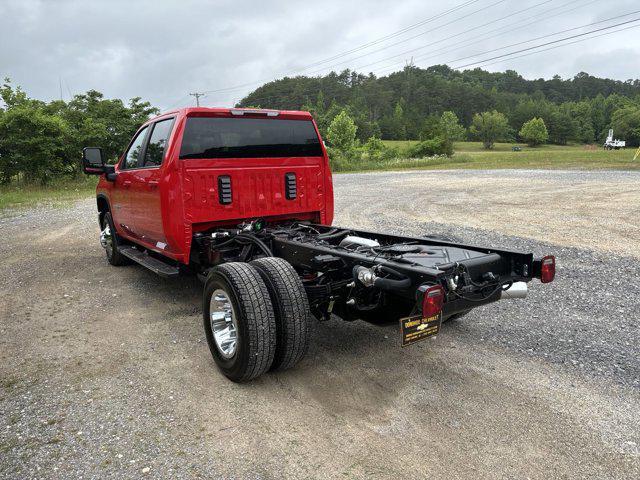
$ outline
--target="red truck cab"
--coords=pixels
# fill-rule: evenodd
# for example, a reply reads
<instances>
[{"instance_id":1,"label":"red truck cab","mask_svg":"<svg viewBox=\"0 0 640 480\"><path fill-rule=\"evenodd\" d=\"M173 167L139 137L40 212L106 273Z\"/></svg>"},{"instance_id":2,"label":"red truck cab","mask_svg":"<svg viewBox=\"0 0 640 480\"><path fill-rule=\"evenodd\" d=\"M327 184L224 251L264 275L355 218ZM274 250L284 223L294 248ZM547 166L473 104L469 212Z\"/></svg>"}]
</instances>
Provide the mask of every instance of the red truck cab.
<instances>
[{"instance_id":1,"label":"red truck cab","mask_svg":"<svg viewBox=\"0 0 640 480\"><path fill-rule=\"evenodd\" d=\"M327 153L314 121L308 112L225 108L186 108L166 113L150 120L141 126L110 175L101 176L97 190L98 209L101 215L110 210L117 235L181 263L189 264L192 234L219 226L235 224L241 219L260 218L270 221L285 218L330 225L333 219L333 188Z\"/></svg>"}]
</instances>

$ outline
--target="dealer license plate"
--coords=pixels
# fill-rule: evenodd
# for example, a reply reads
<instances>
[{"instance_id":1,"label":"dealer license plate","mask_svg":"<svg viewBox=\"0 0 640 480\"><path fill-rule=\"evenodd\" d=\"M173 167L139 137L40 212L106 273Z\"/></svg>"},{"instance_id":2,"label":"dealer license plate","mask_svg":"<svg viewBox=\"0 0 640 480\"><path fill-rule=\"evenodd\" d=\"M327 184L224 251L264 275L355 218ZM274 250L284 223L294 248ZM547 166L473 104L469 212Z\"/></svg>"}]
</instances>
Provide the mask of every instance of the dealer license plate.
<instances>
[{"instance_id":1,"label":"dealer license plate","mask_svg":"<svg viewBox=\"0 0 640 480\"><path fill-rule=\"evenodd\" d=\"M407 346L425 339L437 335L440 330L442 321L442 313L431 317L424 318L420 315L413 316L400 319L400 324L402 347Z\"/></svg>"}]
</instances>

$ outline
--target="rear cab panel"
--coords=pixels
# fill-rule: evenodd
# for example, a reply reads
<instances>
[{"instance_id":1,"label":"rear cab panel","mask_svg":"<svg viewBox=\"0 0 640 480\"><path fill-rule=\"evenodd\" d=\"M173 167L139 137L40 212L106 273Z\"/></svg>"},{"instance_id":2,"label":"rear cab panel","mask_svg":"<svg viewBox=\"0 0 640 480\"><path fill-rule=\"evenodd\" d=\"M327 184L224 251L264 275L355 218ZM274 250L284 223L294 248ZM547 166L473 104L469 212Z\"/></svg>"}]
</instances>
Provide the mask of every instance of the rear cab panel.
<instances>
[{"instance_id":1,"label":"rear cab panel","mask_svg":"<svg viewBox=\"0 0 640 480\"><path fill-rule=\"evenodd\" d=\"M192 234L219 226L233 225L247 219L263 218L268 221L289 220L306 220L330 226L333 219L333 189L327 154L314 121L308 112L238 109L190 108L181 111L176 124L168 161L174 166L167 173L165 200L169 208L163 209L165 228L169 245L173 251L182 252L181 262L188 263ZM291 137L291 145L282 144L270 145L269 141L282 142Z\"/></svg>"}]
</instances>

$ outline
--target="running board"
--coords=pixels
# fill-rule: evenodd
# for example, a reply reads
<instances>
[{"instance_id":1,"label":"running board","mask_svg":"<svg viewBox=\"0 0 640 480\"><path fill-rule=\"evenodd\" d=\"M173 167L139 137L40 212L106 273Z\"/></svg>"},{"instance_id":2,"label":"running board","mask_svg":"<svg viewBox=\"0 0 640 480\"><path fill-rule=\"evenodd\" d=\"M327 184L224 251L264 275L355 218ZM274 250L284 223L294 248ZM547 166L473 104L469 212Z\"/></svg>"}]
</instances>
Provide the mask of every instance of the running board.
<instances>
[{"instance_id":1,"label":"running board","mask_svg":"<svg viewBox=\"0 0 640 480\"><path fill-rule=\"evenodd\" d=\"M151 256L146 252L140 251L134 247L125 245L126 246L119 246L118 251L123 255L141 265L162 277L169 278L179 276L179 268L166 263L156 258Z\"/></svg>"}]
</instances>

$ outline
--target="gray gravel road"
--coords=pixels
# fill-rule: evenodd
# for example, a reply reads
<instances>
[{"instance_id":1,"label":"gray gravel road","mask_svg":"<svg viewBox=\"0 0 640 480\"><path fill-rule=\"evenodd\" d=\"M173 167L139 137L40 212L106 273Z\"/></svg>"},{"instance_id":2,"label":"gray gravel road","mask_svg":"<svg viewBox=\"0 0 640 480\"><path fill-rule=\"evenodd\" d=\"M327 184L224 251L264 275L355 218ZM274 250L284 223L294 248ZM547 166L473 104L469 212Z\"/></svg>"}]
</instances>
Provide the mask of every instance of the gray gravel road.
<instances>
[{"instance_id":1,"label":"gray gravel road","mask_svg":"<svg viewBox=\"0 0 640 480\"><path fill-rule=\"evenodd\" d=\"M336 224L416 234L443 234L469 242L557 254L559 264L557 281L549 285L533 284L527 300L503 302L474 311L463 320L447 324L437 339L399 350L396 327L334 321L320 324L309 356L294 371L266 375L247 385L232 384L217 372L204 342L200 309L201 286L193 279L162 281L140 267L108 267L97 241L93 201L83 201L72 207L36 209L0 216L0 417L0 477L5 478L336 478L390 477L423 478L640 478L640 283L638 221L640 175L623 172L465 171L336 175Z\"/></svg>"}]
</instances>

